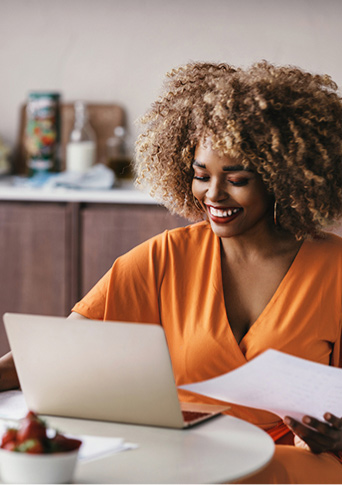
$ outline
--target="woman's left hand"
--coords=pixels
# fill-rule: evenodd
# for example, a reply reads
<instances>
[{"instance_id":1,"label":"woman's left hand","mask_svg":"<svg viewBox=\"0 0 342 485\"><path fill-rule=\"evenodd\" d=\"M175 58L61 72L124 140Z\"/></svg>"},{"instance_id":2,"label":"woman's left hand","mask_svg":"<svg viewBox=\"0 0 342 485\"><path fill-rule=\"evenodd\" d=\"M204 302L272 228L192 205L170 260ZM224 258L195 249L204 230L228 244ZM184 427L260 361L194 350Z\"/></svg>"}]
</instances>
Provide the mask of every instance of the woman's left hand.
<instances>
[{"instance_id":1,"label":"woman's left hand","mask_svg":"<svg viewBox=\"0 0 342 485\"><path fill-rule=\"evenodd\" d=\"M325 421L320 421L312 416L304 416L301 422L287 416L284 419L284 423L302 440L307 444L313 453L321 453L327 451L342 451L342 419L335 416L330 413L325 413L324 416Z\"/></svg>"}]
</instances>

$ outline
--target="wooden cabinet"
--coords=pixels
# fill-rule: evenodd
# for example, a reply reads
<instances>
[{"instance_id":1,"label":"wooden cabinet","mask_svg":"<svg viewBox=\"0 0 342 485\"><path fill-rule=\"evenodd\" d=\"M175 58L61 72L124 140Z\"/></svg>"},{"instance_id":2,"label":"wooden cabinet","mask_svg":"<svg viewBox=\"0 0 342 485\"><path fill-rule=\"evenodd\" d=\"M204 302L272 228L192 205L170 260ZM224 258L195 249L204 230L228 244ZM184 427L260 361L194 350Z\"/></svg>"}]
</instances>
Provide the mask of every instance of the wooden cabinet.
<instances>
[{"instance_id":1,"label":"wooden cabinet","mask_svg":"<svg viewBox=\"0 0 342 485\"><path fill-rule=\"evenodd\" d=\"M65 313L65 309L70 303L70 239L70 208L65 205L55 204L0 202L0 250L1 254L0 277L0 308L1 316L6 312L53 314L60 315ZM3 325L1 321L0 332L0 355L8 351L8 344Z\"/></svg>"},{"instance_id":2,"label":"wooden cabinet","mask_svg":"<svg viewBox=\"0 0 342 485\"><path fill-rule=\"evenodd\" d=\"M186 220L169 214L164 208L151 204L109 204L66 202L29 202L1 201L0 206L0 249L1 253L0 276L0 314L7 312L32 313L61 316L69 315L72 305L83 296L110 267L115 259L136 245L166 229L189 224ZM0 355L6 353L9 348L3 325L1 320L0 331Z\"/></svg>"},{"instance_id":3,"label":"wooden cabinet","mask_svg":"<svg viewBox=\"0 0 342 485\"><path fill-rule=\"evenodd\" d=\"M165 230L189 224L186 220L168 213L164 208L153 205L145 205L129 204L125 205L91 204L83 207L80 213L80 232L81 236L80 247L80 294L84 295L111 266L116 258L151 237Z\"/></svg>"}]
</instances>

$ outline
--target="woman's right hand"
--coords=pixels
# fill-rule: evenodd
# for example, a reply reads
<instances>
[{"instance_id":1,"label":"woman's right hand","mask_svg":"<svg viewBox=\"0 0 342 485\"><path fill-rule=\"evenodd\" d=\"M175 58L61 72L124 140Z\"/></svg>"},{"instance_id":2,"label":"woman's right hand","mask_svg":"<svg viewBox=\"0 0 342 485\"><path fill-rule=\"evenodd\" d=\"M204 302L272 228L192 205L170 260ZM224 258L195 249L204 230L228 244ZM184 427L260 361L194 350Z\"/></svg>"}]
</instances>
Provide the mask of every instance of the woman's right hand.
<instances>
[{"instance_id":1,"label":"woman's right hand","mask_svg":"<svg viewBox=\"0 0 342 485\"><path fill-rule=\"evenodd\" d=\"M301 422L293 418L286 416L284 419L285 424L300 438L295 441L295 445L298 446L305 447L304 442L312 452L317 454L328 451L337 452L342 452L342 419L328 412L324 414L324 422L310 416L304 416Z\"/></svg>"},{"instance_id":2,"label":"woman's right hand","mask_svg":"<svg viewBox=\"0 0 342 485\"><path fill-rule=\"evenodd\" d=\"M14 389L20 388L20 385L13 358L11 351L0 358L0 391L4 391Z\"/></svg>"}]
</instances>

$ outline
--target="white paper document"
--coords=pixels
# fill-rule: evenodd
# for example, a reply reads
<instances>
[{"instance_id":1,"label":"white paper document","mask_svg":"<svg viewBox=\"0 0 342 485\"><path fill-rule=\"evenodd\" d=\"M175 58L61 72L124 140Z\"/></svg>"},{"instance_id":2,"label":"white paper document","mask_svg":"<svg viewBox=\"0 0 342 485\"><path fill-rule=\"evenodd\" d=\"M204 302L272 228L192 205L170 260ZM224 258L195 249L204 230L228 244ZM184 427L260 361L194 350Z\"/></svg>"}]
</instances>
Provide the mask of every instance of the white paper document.
<instances>
[{"instance_id":1,"label":"white paper document","mask_svg":"<svg viewBox=\"0 0 342 485\"><path fill-rule=\"evenodd\" d=\"M325 412L329 412L342 418L342 369L316 363L274 350L269 349L254 359L237 369L218 377L197 383L179 386L179 388L231 403L269 411L281 417L288 416L300 419L306 414L322 420Z\"/></svg>"},{"instance_id":2,"label":"white paper document","mask_svg":"<svg viewBox=\"0 0 342 485\"><path fill-rule=\"evenodd\" d=\"M125 442L123 438L100 437L96 436L82 435L74 436L76 435L66 435L75 438L80 439L82 443L80 450L78 459L81 461L90 461L99 459L104 457L108 455L115 454L124 451L137 448L138 446L137 444L129 443Z\"/></svg>"}]
</instances>

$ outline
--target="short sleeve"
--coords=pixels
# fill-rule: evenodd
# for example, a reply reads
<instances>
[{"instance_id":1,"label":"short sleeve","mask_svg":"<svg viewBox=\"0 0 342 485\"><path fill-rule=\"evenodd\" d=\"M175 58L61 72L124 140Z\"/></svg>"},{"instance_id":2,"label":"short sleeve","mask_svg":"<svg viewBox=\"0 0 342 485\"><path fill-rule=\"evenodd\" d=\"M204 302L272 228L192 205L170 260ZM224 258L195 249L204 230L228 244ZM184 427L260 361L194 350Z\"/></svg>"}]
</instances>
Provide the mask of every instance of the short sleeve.
<instances>
[{"instance_id":1,"label":"short sleeve","mask_svg":"<svg viewBox=\"0 0 342 485\"><path fill-rule=\"evenodd\" d=\"M80 302L75 305L72 310L79 313L88 318L92 319L148 323L160 323L159 301L160 287L162 282L167 254L167 230L165 232L141 244L116 260L111 268Z\"/></svg>"},{"instance_id":2,"label":"short sleeve","mask_svg":"<svg viewBox=\"0 0 342 485\"><path fill-rule=\"evenodd\" d=\"M104 312L106 304L106 298L112 269L106 273L86 295L83 299L74 305L72 311L80 314L87 318L97 320L104 320Z\"/></svg>"}]
</instances>

